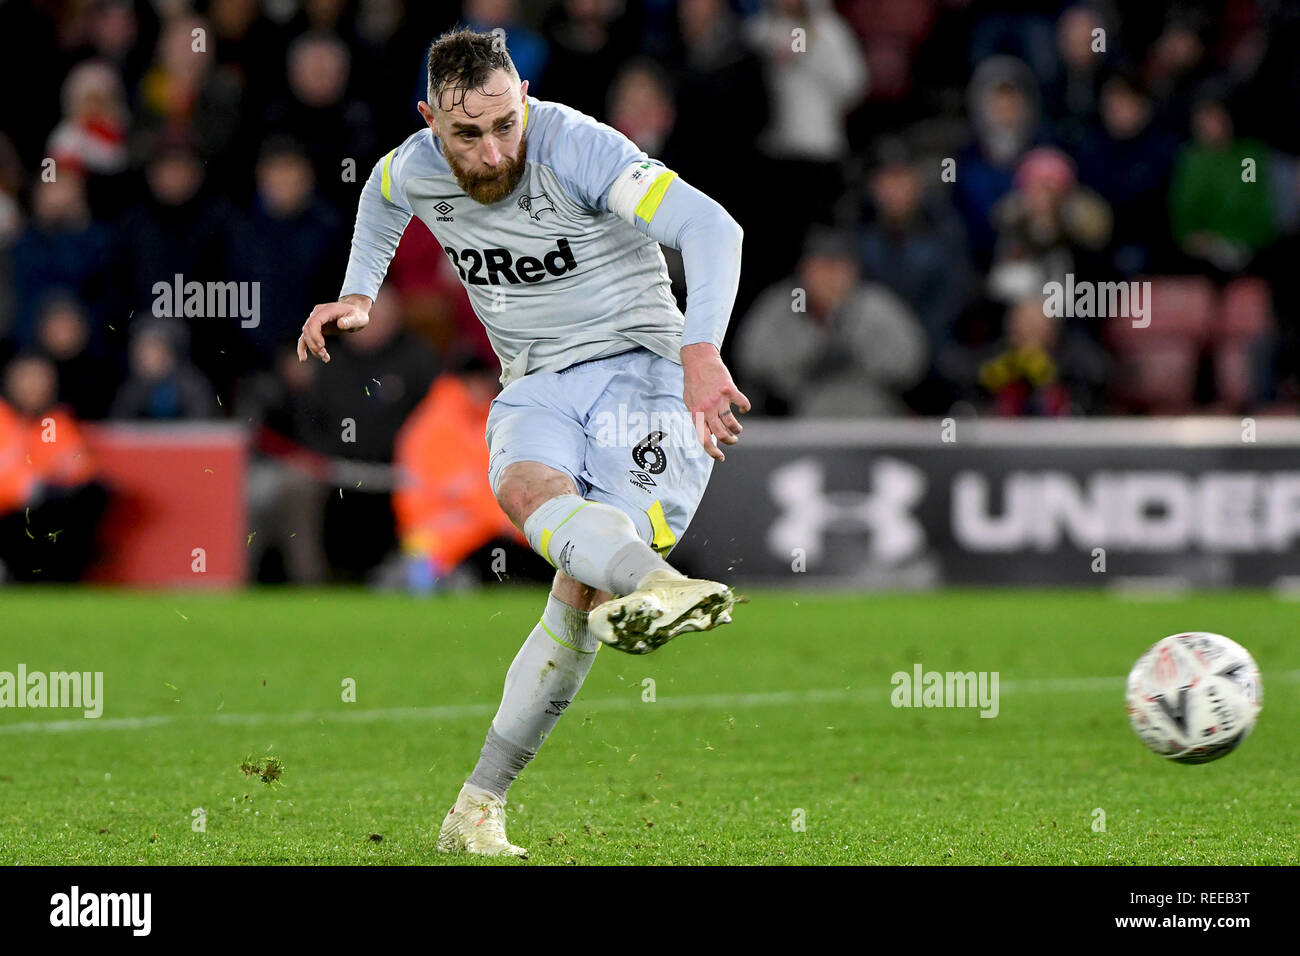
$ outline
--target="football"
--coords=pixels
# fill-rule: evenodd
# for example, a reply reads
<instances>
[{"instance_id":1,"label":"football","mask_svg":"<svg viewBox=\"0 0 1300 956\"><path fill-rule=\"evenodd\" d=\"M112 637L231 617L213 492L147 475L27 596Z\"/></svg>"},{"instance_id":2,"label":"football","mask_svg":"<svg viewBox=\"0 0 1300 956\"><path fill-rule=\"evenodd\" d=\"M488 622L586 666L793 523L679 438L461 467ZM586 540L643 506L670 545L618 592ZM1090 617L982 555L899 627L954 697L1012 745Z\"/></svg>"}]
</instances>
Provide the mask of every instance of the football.
<instances>
[{"instance_id":1,"label":"football","mask_svg":"<svg viewBox=\"0 0 1300 956\"><path fill-rule=\"evenodd\" d=\"M1168 636L1155 644L1134 664L1127 682L1127 707L1133 730L1150 749L1169 759L1184 763L1203 763L1219 759L1234 750L1253 728L1262 702L1262 684L1258 667L1247 650L1226 636L1204 632L1191 632Z\"/></svg>"}]
</instances>

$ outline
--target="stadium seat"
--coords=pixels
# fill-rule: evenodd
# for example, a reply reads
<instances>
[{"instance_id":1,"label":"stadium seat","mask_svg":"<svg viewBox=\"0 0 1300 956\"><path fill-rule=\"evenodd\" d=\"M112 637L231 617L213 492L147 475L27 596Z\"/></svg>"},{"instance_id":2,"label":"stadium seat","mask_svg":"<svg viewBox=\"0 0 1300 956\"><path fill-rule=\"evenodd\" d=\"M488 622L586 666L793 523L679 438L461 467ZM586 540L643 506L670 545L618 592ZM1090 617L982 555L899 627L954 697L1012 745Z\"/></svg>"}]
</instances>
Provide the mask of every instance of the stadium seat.
<instances>
[{"instance_id":1,"label":"stadium seat","mask_svg":"<svg viewBox=\"0 0 1300 956\"><path fill-rule=\"evenodd\" d=\"M1253 395L1250 351L1255 344L1272 326L1271 293L1265 280L1254 277L1244 277L1232 281L1224 291L1212 332L1213 364L1218 400L1230 409L1240 410L1249 406Z\"/></svg>"},{"instance_id":2,"label":"stadium seat","mask_svg":"<svg viewBox=\"0 0 1300 956\"><path fill-rule=\"evenodd\" d=\"M1184 414L1194 407L1197 364L1208 337L1215 308L1215 291L1209 280L1199 277L1152 277L1151 281L1150 325L1138 329L1127 315L1107 319L1106 337L1115 354L1116 370L1112 395L1115 403L1123 410L1165 414Z\"/></svg>"},{"instance_id":3,"label":"stadium seat","mask_svg":"<svg viewBox=\"0 0 1300 956\"><path fill-rule=\"evenodd\" d=\"M913 59L916 49L932 30L939 6L934 0L855 0L843 5L841 13L862 44L870 69L872 98L893 101L906 94L912 82Z\"/></svg>"},{"instance_id":4,"label":"stadium seat","mask_svg":"<svg viewBox=\"0 0 1300 956\"><path fill-rule=\"evenodd\" d=\"M850 0L841 12L846 21L865 44L884 36L915 48L929 35L938 12L938 4L933 0Z\"/></svg>"}]
</instances>

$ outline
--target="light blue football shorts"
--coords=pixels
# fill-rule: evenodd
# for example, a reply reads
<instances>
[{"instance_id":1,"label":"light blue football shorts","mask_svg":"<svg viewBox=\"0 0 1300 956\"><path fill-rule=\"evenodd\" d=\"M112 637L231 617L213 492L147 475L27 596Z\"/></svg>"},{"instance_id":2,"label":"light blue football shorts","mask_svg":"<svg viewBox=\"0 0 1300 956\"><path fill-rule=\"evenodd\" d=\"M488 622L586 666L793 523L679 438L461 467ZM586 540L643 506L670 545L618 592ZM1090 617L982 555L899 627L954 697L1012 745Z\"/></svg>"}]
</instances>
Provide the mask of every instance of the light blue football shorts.
<instances>
[{"instance_id":1,"label":"light blue football shorts","mask_svg":"<svg viewBox=\"0 0 1300 956\"><path fill-rule=\"evenodd\" d=\"M683 372L681 366L640 346L628 352L584 362L558 372L534 372L515 379L491 403L486 430L489 453L489 480L496 495L504 468L518 461L536 461L564 472L574 480L580 496L617 507L631 518L643 539L662 555L668 554L688 527L706 487L714 462L701 445L683 399Z\"/></svg>"}]
</instances>

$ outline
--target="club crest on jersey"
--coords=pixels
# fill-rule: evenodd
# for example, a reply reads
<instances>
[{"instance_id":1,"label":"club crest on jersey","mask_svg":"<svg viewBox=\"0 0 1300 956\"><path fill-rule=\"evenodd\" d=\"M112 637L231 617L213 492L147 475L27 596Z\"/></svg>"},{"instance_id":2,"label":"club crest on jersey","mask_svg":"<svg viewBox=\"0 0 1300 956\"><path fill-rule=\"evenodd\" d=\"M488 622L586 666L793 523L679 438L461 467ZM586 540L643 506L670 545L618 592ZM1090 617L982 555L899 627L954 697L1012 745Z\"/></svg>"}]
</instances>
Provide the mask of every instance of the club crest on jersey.
<instances>
[{"instance_id":1,"label":"club crest on jersey","mask_svg":"<svg viewBox=\"0 0 1300 956\"><path fill-rule=\"evenodd\" d=\"M556 212L550 197L543 191L539 196L521 196L517 204L519 208L529 214L532 219L539 220L540 214L545 211Z\"/></svg>"}]
</instances>

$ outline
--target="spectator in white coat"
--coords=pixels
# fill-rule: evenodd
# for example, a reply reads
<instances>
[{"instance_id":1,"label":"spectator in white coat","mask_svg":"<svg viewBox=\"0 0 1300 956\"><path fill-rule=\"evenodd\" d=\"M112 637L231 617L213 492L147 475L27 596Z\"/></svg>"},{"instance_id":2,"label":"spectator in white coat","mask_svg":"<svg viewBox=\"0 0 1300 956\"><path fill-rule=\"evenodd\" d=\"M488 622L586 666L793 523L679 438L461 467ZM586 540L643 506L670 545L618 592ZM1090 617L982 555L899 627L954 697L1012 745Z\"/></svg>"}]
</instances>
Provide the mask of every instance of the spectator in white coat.
<instances>
[{"instance_id":1,"label":"spectator in white coat","mask_svg":"<svg viewBox=\"0 0 1300 956\"><path fill-rule=\"evenodd\" d=\"M868 72L865 58L856 36L827 0L769 0L765 10L745 23L750 42L764 63L771 99L771 117L759 140L760 151L776 164L778 174L788 192L800 194L801 203L811 203L809 221L828 220L831 206L845 188L841 164L850 154L844 118L868 93Z\"/></svg>"},{"instance_id":2,"label":"spectator in white coat","mask_svg":"<svg viewBox=\"0 0 1300 956\"><path fill-rule=\"evenodd\" d=\"M738 382L762 412L822 417L881 417L907 413L900 395L919 382L927 370L927 339L921 322L904 301L880 284L860 281L855 247L850 235L822 228L811 233L795 275L761 293L738 330L735 358Z\"/></svg>"}]
</instances>

